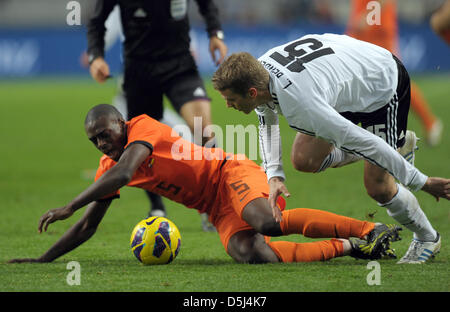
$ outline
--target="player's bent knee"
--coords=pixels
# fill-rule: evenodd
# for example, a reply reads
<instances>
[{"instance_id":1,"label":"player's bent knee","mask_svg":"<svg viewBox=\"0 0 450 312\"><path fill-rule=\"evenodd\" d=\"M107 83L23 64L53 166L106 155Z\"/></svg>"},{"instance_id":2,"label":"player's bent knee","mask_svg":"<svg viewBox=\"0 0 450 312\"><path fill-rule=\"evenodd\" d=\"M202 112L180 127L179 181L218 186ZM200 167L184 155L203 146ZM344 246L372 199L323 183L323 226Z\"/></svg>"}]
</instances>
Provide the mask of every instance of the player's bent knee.
<instances>
[{"instance_id":1,"label":"player's bent knee","mask_svg":"<svg viewBox=\"0 0 450 312\"><path fill-rule=\"evenodd\" d=\"M260 214L262 215L256 216L246 221L255 231L263 235L270 236L277 236L282 235L281 229L279 223L276 222L272 215L268 216L264 215Z\"/></svg>"},{"instance_id":2,"label":"player's bent knee","mask_svg":"<svg viewBox=\"0 0 450 312\"><path fill-rule=\"evenodd\" d=\"M302 156L297 154L293 155L291 155L291 161L293 166L295 170L303 172L308 172L312 173L317 172L320 166L315 160L310 158L306 158Z\"/></svg>"},{"instance_id":3,"label":"player's bent knee","mask_svg":"<svg viewBox=\"0 0 450 312\"><path fill-rule=\"evenodd\" d=\"M252 256L252 251L249 247L248 245L235 243L234 244L230 242L228 248L228 253L236 262L241 263L250 263L253 255Z\"/></svg>"},{"instance_id":4,"label":"player's bent knee","mask_svg":"<svg viewBox=\"0 0 450 312\"><path fill-rule=\"evenodd\" d=\"M282 235L282 232L279 223L277 223L272 217L272 219L265 222L261 222L258 226L254 227L257 232L263 235L268 236L278 236Z\"/></svg>"},{"instance_id":5,"label":"player's bent knee","mask_svg":"<svg viewBox=\"0 0 450 312\"><path fill-rule=\"evenodd\" d=\"M247 222L255 231L261 234L268 236L278 236L282 235L280 224L276 222L273 216L271 208L266 198L259 198L250 202L244 209L242 215L243 220Z\"/></svg>"},{"instance_id":6,"label":"player's bent knee","mask_svg":"<svg viewBox=\"0 0 450 312\"><path fill-rule=\"evenodd\" d=\"M277 257L271 248L266 244L263 236L253 231L243 231L235 234L231 237L227 247L227 252L236 262L241 263L248 263L252 264L273 262L277 262L279 261Z\"/></svg>"},{"instance_id":7,"label":"player's bent knee","mask_svg":"<svg viewBox=\"0 0 450 312\"><path fill-rule=\"evenodd\" d=\"M293 166L297 171L304 172L313 173L317 173L321 167L324 157L320 156L306 155L304 155L300 153L292 153L291 156L291 161Z\"/></svg>"},{"instance_id":8,"label":"player's bent knee","mask_svg":"<svg viewBox=\"0 0 450 312\"><path fill-rule=\"evenodd\" d=\"M291 161L295 169L299 171L304 172L316 173L321 167L322 163L325 159L330 153L334 147L328 142L319 138L299 133L295 137L291 152Z\"/></svg>"}]
</instances>

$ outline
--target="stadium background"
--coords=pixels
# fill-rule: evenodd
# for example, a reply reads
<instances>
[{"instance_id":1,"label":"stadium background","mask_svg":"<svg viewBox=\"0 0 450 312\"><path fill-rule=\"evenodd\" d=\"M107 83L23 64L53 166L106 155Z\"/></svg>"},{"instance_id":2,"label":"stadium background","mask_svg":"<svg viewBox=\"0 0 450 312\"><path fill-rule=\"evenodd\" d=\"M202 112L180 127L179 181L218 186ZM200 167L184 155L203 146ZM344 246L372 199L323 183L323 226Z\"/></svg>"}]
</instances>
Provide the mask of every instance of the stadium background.
<instances>
[{"instance_id":1,"label":"stadium background","mask_svg":"<svg viewBox=\"0 0 450 312\"><path fill-rule=\"evenodd\" d=\"M32 1L22 0L0 0L0 78L17 77L34 77L44 75L88 75L88 71L80 66L79 59L81 53L86 47L85 29L87 13L92 5L92 1L80 0L81 10L81 25L68 26L65 19L69 11L66 7L69 1L47 0ZM245 50L257 56L273 46L292 40L308 33L322 33L326 32L343 33L349 12L349 0L281 0L277 1L265 0L228 0L217 1L226 34L226 41L230 53ZM450 71L450 60L446 46L432 31L429 26L429 17L442 0L398 0L398 7L401 57L411 73L421 72ZM198 12L195 1L191 1L190 10L194 42L198 52L197 62L202 73L209 75L215 70L207 50L207 39L204 29L204 23ZM119 41L107 55L113 73L121 70Z\"/></svg>"},{"instance_id":2,"label":"stadium background","mask_svg":"<svg viewBox=\"0 0 450 312\"><path fill-rule=\"evenodd\" d=\"M9 265L5 262L12 258L39 256L59 238L81 216L82 210L68 220L50 225L48 233L37 235L36 230L38 219L46 210L61 206L92 183L91 171L97 166L99 154L85 137L82 126L85 112L96 103L111 102L117 91L116 78L102 85L94 83L86 68L80 67L80 56L86 47L85 28L87 10L93 1L81 0L81 26L68 26L66 22L68 0L0 0L0 291L252 291L281 292L318 291L450 291L450 282L448 239L450 235L448 201L437 202L423 191L416 194L428 217L444 238L441 252L430 266L396 266L395 261L381 260L381 286L368 286L366 263L345 257L324 263L253 266L235 264L226 254L215 233L202 233L197 212L167 202L169 216L180 229L183 239L180 256L170 266L142 268L129 250L129 236L134 225L146 215L148 202L142 191L130 188L122 189L122 199L114 202L95 236L82 246L50 264L34 265ZM246 50L257 56L268 48L306 33L343 32L348 18L349 0L216 0L222 17L229 53ZM443 122L446 130L450 124L450 49L429 28L429 17L443 0L398 0L401 56L412 76L419 85L433 110ZM367 195L362 182L362 162L318 175L302 174L293 170L288 160L294 133L282 119L283 147L288 186L292 196L288 200L288 207L308 207L326 210L361 219L371 218L378 222L394 222ZM257 119L253 114L247 116L226 108L221 97L212 88L208 78L214 70L207 48L207 41L203 21L197 11L195 2L191 0L190 13L199 65L212 101L213 122L223 127L229 123L256 124ZM430 175L450 177L449 165L450 145L447 130L440 145L432 149L421 141L416 163L418 168ZM67 264L71 260L79 261L82 269L81 285L76 287L66 284ZM106 56L115 76L120 72L120 45L118 42ZM408 248L412 234L406 231L401 242L396 243L397 254L403 255ZM409 127L422 136L421 126L414 114L410 114ZM289 236L288 240L311 241L297 236Z\"/></svg>"}]
</instances>

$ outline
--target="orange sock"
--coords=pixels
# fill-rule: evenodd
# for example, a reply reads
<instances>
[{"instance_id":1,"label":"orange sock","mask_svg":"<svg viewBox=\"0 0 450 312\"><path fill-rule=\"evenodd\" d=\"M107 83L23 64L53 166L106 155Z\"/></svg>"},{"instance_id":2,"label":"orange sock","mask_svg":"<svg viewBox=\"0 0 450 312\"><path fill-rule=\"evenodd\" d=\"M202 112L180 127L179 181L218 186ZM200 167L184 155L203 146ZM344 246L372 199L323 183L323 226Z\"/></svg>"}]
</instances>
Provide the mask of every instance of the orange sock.
<instances>
[{"instance_id":1,"label":"orange sock","mask_svg":"<svg viewBox=\"0 0 450 312\"><path fill-rule=\"evenodd\" d=\"M320 210L304 208L296 208L298 209L284 210L282 213L283 220L280 225L284 235L295 234L302 234L307 237L315 238L334 237L342 238L357 237L362 238L370 232L374 228L375 224L371 222L363 221ZM344 255L343 241L336 239L306 243L300 243L281 241L267 242L282 262L302 262L323 261Z\"/></svg>"},{"instance_id":2,"label":"orange sock","mask_svg":"<svg viewBox=\"0 0 450 312\"><path fill-rule=\"evenodd\" d=\"M436 120L436 118L432 112L428 104L420 90L417 84L411 81L411 107L413 111L417 114L425 128L426 132L430 130Z\"/></svg>"},{"instance_id":3,"label":"orange sock","mask_svg":"<svg viewBox=\"0 0 450 312\"><path fill-rule=\"evenodd\" d=\"M295 234L302 234L306 237L317 238L342 238L357 237L362 238L370 232L374 228L375 224L371 222L363 221L339 215L329 212L320 210L304 208L298 208L296 209L286 210L282 212L283 220L280 225L284 235Z\"/></svg>"},{"instance_id":4,"label":"orange sock","mask_svg":"<svg viewBox=\"0 0 450 312\"><path fill-rule=\"evenodd\" d=\"M283 241L278 241L267 243L277 255L280 260L285 263L292 262L302 262L323 261L343 255L343 242L336 239L332 239L327 241L321 241L306 243L299 243Z\"/></svg>"}]
</instances>

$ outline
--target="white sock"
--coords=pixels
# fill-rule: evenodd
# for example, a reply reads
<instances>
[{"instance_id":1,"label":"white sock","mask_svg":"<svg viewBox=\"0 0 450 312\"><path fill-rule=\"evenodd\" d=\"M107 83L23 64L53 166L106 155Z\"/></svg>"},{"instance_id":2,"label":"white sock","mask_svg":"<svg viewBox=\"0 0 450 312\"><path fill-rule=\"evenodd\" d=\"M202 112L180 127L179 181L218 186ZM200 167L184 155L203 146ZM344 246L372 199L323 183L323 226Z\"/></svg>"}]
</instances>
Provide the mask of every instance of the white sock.
<instances>
[{"instance_id":1,"label":"white sock","mask_svg":"<svg viewBox=\"0 0 450 312\"><path fill-rule=\"evenodd\" d=\"M334 147L330 154L325 158L320 167L316 172L320 172L323 171L329 167L335 168L343 166L357 161L363 158L361 157L341 150L341 149Z\"/></svg>"},{"instance_id":2,"label":"white sock","mask_svg":"<svg viewBox=\"0 0 450 312\"><path fill-rule=\"evenodd\" d=\"M397 184L398 188L397 194L387 203L379 205L387 208L387 213L402 225L414 233L414 238L423 241L433 241L437 238L437 233L432 226L424 213L420 207L417 199L410 191L401 184Z\"/></svg>"}]
</instances>

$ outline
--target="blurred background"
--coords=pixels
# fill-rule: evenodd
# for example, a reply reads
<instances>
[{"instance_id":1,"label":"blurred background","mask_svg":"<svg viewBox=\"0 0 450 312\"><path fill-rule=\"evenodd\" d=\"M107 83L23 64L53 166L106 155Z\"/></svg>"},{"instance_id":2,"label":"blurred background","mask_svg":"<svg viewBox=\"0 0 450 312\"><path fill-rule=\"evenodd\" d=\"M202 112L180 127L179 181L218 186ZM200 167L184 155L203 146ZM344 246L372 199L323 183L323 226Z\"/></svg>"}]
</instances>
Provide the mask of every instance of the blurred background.
<instances>
[{"instance_id":1,"label":"blurred background","mask_svg":"<svg viewBox=\"0 0 450 312\"><path fill-rule=\"evenodd\" d=\"M66 19L70 11L68 4L72 1L50 0L0 0L0 78L17 77L31 77L46 75L89 75L87 69L80 66L80 55L86 48L86 27L88 12L92 9L93 1L79 0L81 15L80 25L68 25ZM224 1L216 0L225 32L229 53L246 50L257 57L273 46L295 39L307 33L344 33L350 10L350 0L228 0ZM429 26L429 18L444 0L397 0L401 58L411 73L450 72L450 48L434 34ZM207 50L208 41L203 20L199 13L195 1L190 1L190 17L193 28L192 36L197 52L197 62L202 73L209 76L215 69ZM121 51L119 41L107 54L107 59L113 72L120 71L121 67L120 55Z\"/></svg>"}]
</instances>

